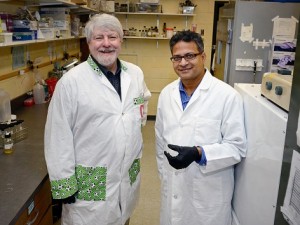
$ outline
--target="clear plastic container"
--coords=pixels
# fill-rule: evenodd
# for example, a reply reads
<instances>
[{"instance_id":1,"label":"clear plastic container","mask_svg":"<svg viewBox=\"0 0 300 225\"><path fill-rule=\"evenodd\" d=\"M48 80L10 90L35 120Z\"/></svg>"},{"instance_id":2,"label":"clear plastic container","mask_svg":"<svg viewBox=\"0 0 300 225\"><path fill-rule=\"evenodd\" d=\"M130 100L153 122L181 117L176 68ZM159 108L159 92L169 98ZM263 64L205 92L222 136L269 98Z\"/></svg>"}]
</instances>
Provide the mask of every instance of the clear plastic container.
<instances>
[{"instance_id":1,"label":"clear plastic container","mask_svg":"<svg viewBox=\"0 0 300 225\"><path fill-rule=\"evenodd\" d=\"M35 104L40 104L45 103L45 96L46 98L45 93L44 86L38 83L36 83L33 88L33 95Z\"/></svg>"},{"instance_id":2,"label":"clear plastic container","mask_svg":"<svg viewBox=\"0 0 300 225\"><path fill-rule=\"evenodd\" d=\"M10 121L11 117L11 108L10 97L8 93L2 89L0 89L0 123Z\"/></svg>"},{"instance_id":3,"label":"clear plastic container","mask_svg":"<svg viewBox=\"0 0 300 225\"><path fill-rule=\"evenodd\" d=\"M166 28L166 37L170 39L171 37L172 39L173 33L173 28Z\"/></svg>"}]
</instances>

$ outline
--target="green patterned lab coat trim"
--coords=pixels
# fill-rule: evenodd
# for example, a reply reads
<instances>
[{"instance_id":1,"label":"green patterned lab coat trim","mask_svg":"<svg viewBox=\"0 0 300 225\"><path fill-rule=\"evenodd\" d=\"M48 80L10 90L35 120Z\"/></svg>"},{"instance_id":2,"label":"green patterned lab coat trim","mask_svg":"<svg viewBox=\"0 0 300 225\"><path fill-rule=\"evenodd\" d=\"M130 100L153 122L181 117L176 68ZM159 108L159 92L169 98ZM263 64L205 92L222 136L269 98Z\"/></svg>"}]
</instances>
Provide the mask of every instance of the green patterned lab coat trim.
<instances>
[{"instance_id":1,"label":"green patterned lab coat trim","mask_svg":"<svg viewBox=\"0 0 300 225\"><path fill-rule=\"evenodd\" d=\"M102 71L101 70L96 63L92 58L90 54L87 59L87 62L95 72L99 75L103 75ZM122 63L122 61L120 61L121 63L121 69L125 71L127 71L128 68Z\"/></svg>"},{"instance_id":2,"label":"green patterned lab coat trim","mask_svg":"<svg viewBox=\"0 0 300 225\"><path fill-rule=\"evenodd\" d=\"M77 198L82 200L91 201L106 201L106 187L107 167L84 167L79 165L75 168L75 172L76 176L74 175L69 178L58 180L51 181L52 193L53 199L62 199L68 197L72 195L78 190Z\"/></svg>"},{"instance_id":3,"label":"green patterned lab coat trim","mask_svg":"<svg viewBox=\"0 0 300 225\"><path fill-rule=\"evenodd\" d=\"M61 199L66 198L72 195L78 190L77 183L75 176L76 175L74 175L69 178L62 179L60 180L55 180L51 181L51 183L52 195L54 199Z\"/></svg>"},{"instance_id":4,"label":"green patterned lab coat trim","mask_svg":"<svg viewBox=\"0 0 300 225\"><path fill-rule=\"evenodd\" d=\"M135 159L128 172L129 172L130 183L131 185L135 182L138 175L140 171L140 159Z\"/></svg>"},{"instance_id":5,"label":"green patterned lab coat trim","mask_svg":"<svg viewBox=\"0 0 300 225\"><path fill-rule=\"evenodd\" d=\"M80 199L88 201L105 201L106 199L106 186L107 168L105 167L87 167L80 166L76 167L76 172L78 184L79 189L77 198Z\"/></svg>"}]
</instances>

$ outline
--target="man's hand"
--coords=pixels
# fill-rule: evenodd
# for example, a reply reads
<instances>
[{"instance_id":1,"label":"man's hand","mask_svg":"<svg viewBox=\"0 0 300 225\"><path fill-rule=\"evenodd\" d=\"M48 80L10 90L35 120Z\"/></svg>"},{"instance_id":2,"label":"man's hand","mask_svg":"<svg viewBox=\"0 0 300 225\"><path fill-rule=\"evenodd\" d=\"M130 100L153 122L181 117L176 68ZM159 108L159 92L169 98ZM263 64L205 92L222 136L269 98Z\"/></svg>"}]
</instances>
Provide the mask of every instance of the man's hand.
<instances>
[{"instance_id":1,"label":"man's hand","mask_svg":"<svg viewBox=\"0 0 300 225\"><path fill-rule=\"evenodd\" d=\"M173 150L179 153L178 154L178 155L174 157L169 154L169 153L165 151L164 153L168 160L170 165L176 169L182 169L187 167L194 161L198 161L201 159L201 155L200 155L198 150L196 146L190 147L179 146L170 144L168 144L168 147Z\"/></svg>"},{"instance_id":2,"label":"man's hand","mask_svg":"<svg viewBox=\"0 0 300 225\"><path fill-rule=\"evenodd\" d=\"M63 204L70 204L75 203L76 199L77 192L72 195L66 198L62 199L61 200Z\"/></svg>"}]
</instances>

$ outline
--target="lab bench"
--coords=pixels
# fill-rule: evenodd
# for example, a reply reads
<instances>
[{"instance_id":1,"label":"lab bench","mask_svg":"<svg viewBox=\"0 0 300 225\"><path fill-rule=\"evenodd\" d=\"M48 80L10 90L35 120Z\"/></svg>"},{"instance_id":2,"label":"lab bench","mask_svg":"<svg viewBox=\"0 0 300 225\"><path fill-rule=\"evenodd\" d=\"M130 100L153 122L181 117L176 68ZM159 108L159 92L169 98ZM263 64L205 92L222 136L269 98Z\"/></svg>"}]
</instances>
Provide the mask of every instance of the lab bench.
<instances>
[{"instance_id":1,"label":"lab bench","mask_svg":"<svg viewBox=\"0 0 300 225\"><path fill-rule=\"evenodd\" d=\"M28 107L22 107L12 112L20 119L24 120L24 123L28 129L28 137L13 146L14 152L9 155L4 155L1 148L0 155L0 224L2 225L15 224L48 225L52 224L52 204L50 184L44 157L44 128L47 114L48 104L41 104Z\"/></svg>"}]
</instances>

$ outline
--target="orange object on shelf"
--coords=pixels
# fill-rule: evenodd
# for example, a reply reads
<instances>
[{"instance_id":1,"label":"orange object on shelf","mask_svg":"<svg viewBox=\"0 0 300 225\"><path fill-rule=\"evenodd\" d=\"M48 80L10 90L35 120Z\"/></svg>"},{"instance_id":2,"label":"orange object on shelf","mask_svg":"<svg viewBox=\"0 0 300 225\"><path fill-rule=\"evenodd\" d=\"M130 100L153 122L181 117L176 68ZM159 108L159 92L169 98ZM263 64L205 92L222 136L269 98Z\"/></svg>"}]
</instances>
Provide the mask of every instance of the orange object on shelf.
<instances>
[{"instance_id":1,"label":"orange object on shelf","mask_svg":"<svg viewBox=\"0 0 300 225\"><path fill-rule=\"evenodd\" d=\"M57 81L58 81L58 78L54 77L50 77L52 78L49 78L45 80L48 86L48 89L50 97L53 95Z\"/></svg>"}]
</instances>

